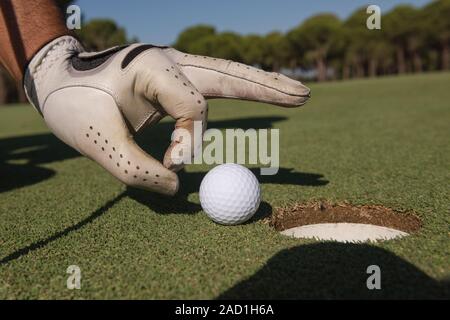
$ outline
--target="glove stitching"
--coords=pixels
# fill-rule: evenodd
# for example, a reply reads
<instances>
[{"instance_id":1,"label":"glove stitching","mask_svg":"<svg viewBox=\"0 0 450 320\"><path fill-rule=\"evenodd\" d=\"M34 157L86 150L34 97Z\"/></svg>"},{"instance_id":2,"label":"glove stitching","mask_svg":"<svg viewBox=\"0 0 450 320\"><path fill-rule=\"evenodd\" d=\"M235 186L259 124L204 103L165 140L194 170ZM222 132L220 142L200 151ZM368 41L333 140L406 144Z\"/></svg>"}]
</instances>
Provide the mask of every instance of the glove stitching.
<instances>
[{"instance_id":1,"label":"glove stitching","mask_svg":"<svg viewBox=\"0 0 450 320\"><path fill-rule=\"evenodd\" d=\"M259 82L242 77L221 71L211 68L196 65L190 64L180 64L184 67L191 67L196 68L203 69L219 73L232 77L246 81L256 84L260 85L266 88L275 90L276 91L290 96L301 97L309 97L306 95L301 95L287 92L273 87Z\"/></svg>"},{"instance_id":2,"label":"glove stitching","mask_svg":"<svg viewBox=\"0 0 450 320\"><path fill-rule=\"evenodd\" d=\"M61 41L57 42L50 47L48 49L44 56L42 57L34 67L31 73L33 77L38 77L37 73L44 67L43 64L48 61L49 57L53 59L48 62L53 62L59 59L56 57L52 57L50 54L54 52L57 48L67 44L69 45L73 44L77 45L77 40L75 39L62 39ZM51 66L51 63L49 63L49 66ZM81 46L80 49L82 49Z\"/></svg>"},{"instance_id":3,"label":"glove stitching","mask_svg":"<svg viewBox=\"0 0 450 320\"><path fill-rule=\"evenodd\" d=\"M226 98L242 100L249 101L256 101L250 98L247 99L239 96L230 95L226 95L220 94L220 96L219 96L215 93L203 93L203 96L210 98ZM289 103L284 103L286 104L280 103L274 103L273 100L268 100L258 99L258 102L271 104L275 104L285 106L290 106L293 104ZM306 101L299 104L296 104L296 106L302 106L307 103L306 102Z\"/></svg>"}]
</instances>

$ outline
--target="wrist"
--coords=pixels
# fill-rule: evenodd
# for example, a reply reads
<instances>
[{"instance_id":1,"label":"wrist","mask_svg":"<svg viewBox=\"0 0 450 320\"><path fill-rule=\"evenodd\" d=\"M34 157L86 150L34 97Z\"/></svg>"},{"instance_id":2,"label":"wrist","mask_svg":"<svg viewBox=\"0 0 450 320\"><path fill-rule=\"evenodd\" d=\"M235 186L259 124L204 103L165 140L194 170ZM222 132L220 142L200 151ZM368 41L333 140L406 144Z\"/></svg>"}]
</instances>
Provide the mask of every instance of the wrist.
<instances>
[{"instance_id":1,"label":"wrist","mask_svg":"<svg viewBox=\"0 0 450 320\"><path fill-rule=\"evenodd\" d=\"M60 11L53 0L38 0L32 1L22 0L6 1L0 0L0 44L0 61L17 81L21 81L26 67L35 54L47 43L61 36L69 34Z\"/></svg>"},{"instance_id":2,"label":"wrist","mask_svg":"<svg viewBox=\"0 0 450 320\"><path fill-rule=\"evenodd\" d=\"M71 36L66 35L57 38L47 44L38 51L37 51L28 64L23 79L23 84L26 95L31 104L41 113L41 108L40 103L42 103L42 97L49 93L45 88L45 85L48 79L56 79L61 71L61 68L55 68L56 65L60 66L72 55L76 52L82 52L84 50L79 41L75 38Z\"/></svg>"}]
</instances>

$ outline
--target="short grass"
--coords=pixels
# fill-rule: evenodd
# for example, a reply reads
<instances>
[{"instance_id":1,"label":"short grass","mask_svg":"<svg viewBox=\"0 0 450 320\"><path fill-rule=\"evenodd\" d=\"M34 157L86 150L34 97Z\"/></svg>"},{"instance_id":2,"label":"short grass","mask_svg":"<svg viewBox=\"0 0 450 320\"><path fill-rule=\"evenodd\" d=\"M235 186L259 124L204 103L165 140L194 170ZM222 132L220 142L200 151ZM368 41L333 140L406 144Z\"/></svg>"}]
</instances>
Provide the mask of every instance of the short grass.
<instances>
[{"instance_id":1,"label":"short grass","mask_svg":"<svg viewBox=\"0 0 450 320\"><path fill-rule=\"evenodd\" d=\"M211 102L210 127L279 128L281 169L278 175L261 177L263 197L260 216L268 215L275 207L319 199L365 204L380 204L398 209L415 211L424 222L421 231L405 239L376 244L343 244L286 238L258 219L242 226L224 227L212 223L200 209L197 190L208 166L190 166L180 176L183 186L179 196L173 199L128 189L91 161L80 156L50 134L38 114L29 106L0 107L0 299L16 299L141 298L145 299L226 298L450 298L450 216L449 212L450 150L450 73L435 74L312 85L313 99L301 109L282 109L256 103L219 100ZM167 145L172 123L164 122L139 136L139 141L158 157ZM68 265L78 265L82 271L81 290L67 290L66 284ZM368 290L366 285L368 265L378 265L381 269L381 290Z\"/></svg>"}]
</instances>

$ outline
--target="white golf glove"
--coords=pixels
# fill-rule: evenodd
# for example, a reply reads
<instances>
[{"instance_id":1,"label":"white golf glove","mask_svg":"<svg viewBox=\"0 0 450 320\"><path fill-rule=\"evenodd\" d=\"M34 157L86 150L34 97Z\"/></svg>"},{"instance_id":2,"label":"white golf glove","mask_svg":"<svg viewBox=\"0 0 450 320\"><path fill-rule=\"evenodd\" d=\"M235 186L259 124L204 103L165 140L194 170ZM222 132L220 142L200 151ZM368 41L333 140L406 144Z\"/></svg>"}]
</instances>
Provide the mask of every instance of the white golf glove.
<instances>
[{"instance_id":1,"label":"white golf glove","mask_svg":"<svg viewBox=\"0 0 450 320\"><path fill-rule=\"evenodd\" d=\"M205 130L208 110L206 99L221 97L259 101L289 107L303 105L309 97L309 89L298 82L278 74L265 72L249 66L220 59L185 54L172 48L138 44L112 48L101 52L86 53L78 40L70 36L64 36L54 40L39 51L30 62L25 74L24 85L28 99L42 115L47 125L57 137L84 155L95 161L127 185L169 195L177 193L179 183L176 172L181 166L172 161L171 152L175 145L184 142L175 136L162 164L147 154L135 144L132 136L145 126L153 125L168 114L176 120L176 128L183 128L193 133L193 121L202 121Z\"/></svg>"}]
</instances>

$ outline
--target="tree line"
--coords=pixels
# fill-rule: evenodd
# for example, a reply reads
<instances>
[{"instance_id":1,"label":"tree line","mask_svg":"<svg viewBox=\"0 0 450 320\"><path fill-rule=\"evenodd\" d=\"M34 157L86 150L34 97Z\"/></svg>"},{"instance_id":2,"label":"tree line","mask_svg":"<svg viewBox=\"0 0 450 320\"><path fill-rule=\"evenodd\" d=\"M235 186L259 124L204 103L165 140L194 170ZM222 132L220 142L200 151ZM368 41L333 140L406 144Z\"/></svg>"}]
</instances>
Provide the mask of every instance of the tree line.
<instances>
[{"instance_id":1,"label":"tree line","mask_svg":"<svg viewBox=\"0 0 450 320\"><path fill-rule=\"evenodd\" d=\"M178 49L192 54L207 55L234 60L248 64L260 66L264 69L274 71L300 69L313 72L314 78L319 81L330 79L343 79L407 73L440 70L448 70L450 65L450 0L436 0L421 8L408 5L400 5L381 16L381 29L369 30L366 25L368 17L365 7L357 10L344 20L339 19L336 15L328 13L313 16L303 22L298 26L284 33L272 32L266 35L242 35L231 32L217 32L214 27L206 25L198 25L187 29L180 34L174 46Z\"/></svg>"},{"instance_id":2,"label":"tree line","mask_svg":"<svg viewBox=\"0 0 450 320\"><path fill-rule=\"evenodd\" d=\"M318 14L307 19L295 28L283 33L275 31L265 35L252 34L244 35L232 32L218 32L213 26L205 25L192 26L181 32L173 46L182 51L193 54L213 56L257 66L269 71L284 72L291 76L319 81L367 77L450 69L450 0L435 0L420 8L409 5L399 5L381 16L381 30L369 30L366 25L368 15L365 7L357 10L344 20L331 13ZM114 21L107 19L96 19L83 23L82 29L75 32L88 50L103 50L112 46L138 42L136 38L128 38L126 30L118 26ZM0 104L25 100L21 87L13 82L0 67ZM59 0L62 12L73 0Z\"/></svg>"}]
</instances>

